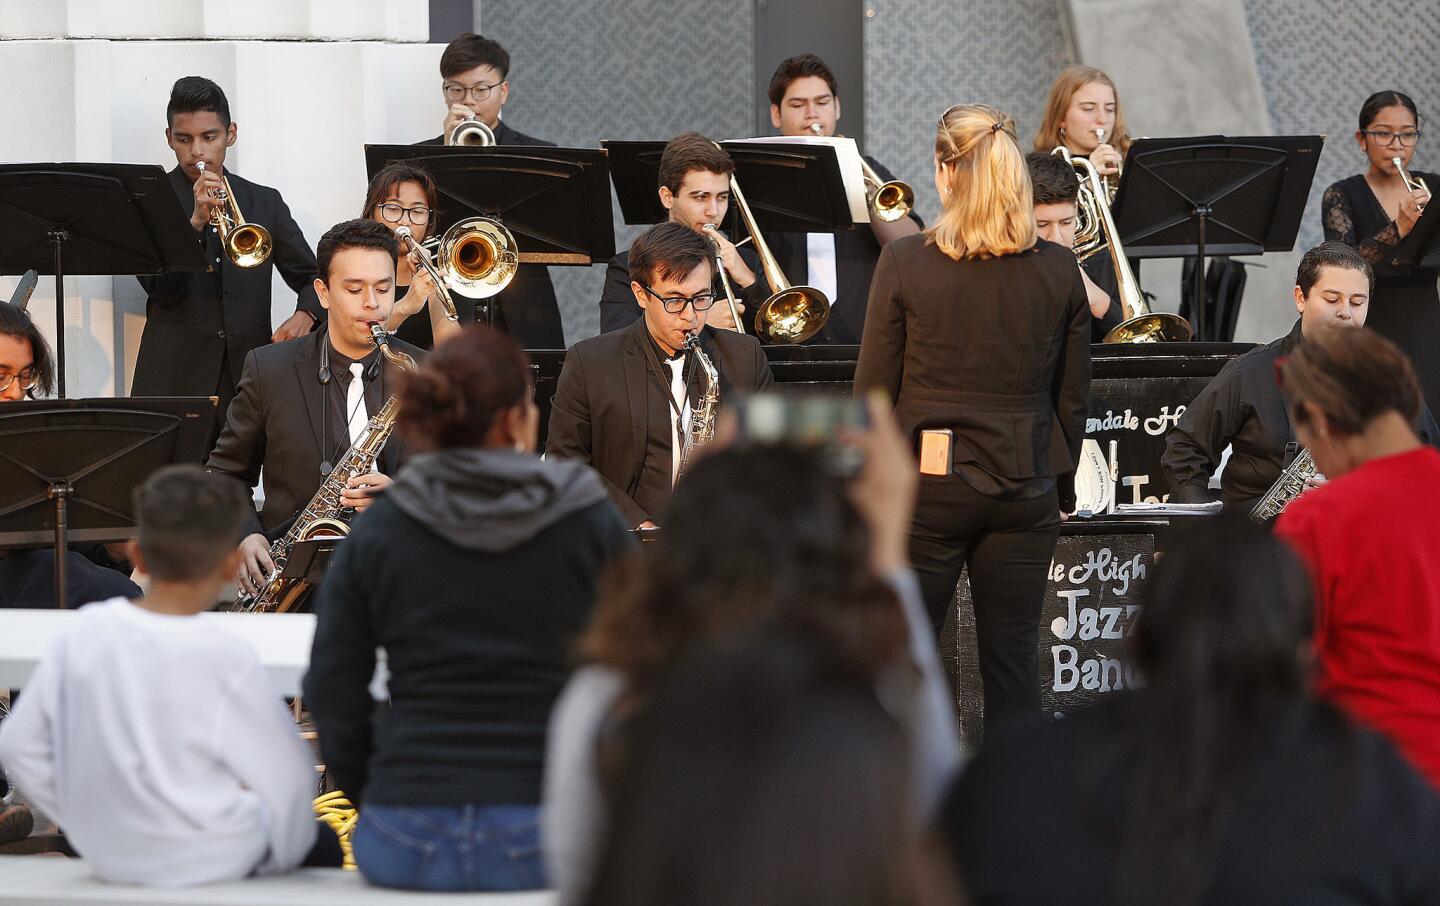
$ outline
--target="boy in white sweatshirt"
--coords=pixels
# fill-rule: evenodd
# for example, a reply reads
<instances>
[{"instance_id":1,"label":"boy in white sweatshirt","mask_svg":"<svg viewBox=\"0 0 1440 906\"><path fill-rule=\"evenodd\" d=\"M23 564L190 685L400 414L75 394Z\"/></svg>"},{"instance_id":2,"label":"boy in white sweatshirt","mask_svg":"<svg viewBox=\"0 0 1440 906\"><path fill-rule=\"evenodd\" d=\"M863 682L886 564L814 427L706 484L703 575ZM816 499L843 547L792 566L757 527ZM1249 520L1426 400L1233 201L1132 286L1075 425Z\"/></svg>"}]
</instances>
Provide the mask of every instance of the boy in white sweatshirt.
<instances>
[{"instance_id":1,"label":"boy in white sweatshirt","mask_svg":"<svg viewBox=\"0 0 1440 906\"><path fill-rule=\"evenodd\" d=\"M296 868L317 843L314 760L248 643L227 633L204 614L238 570L246 502L235 482L189 465L160 469L135 492L139 539L130 542L130 558L150 579L150 593L139 599L114 598L82 608L48 653L18 697L12 715L0 725L0 764L26 798L59 824L73 847L104 881L174 888Z\"/></svg>"}]
</instances>

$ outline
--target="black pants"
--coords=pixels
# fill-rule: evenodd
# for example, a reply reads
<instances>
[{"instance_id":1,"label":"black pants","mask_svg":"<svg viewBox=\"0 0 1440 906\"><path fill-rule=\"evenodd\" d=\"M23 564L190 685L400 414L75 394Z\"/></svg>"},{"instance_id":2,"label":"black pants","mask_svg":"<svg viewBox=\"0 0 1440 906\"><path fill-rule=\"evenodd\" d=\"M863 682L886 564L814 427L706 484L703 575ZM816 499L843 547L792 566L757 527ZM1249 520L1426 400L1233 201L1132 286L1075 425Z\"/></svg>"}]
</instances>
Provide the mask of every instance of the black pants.
<instances>
[{"instance_id":1,"label":"black pants","mask_svg":"<svg viewBox=\"0 0 1440 906\"><path fill-rule=\"evenodd\" d=\"M967 567L973 605L987 730L1008 718L1039 713L1040 700L1038 653L1039 619L1046 592L1047 575L1059 534L1059 506L1055 491L1027 500L1007 500L982 495L958 475L922 476L911 534L910 555L937 636L953 603L961 570Z\"/></svg>"}]
</instances>

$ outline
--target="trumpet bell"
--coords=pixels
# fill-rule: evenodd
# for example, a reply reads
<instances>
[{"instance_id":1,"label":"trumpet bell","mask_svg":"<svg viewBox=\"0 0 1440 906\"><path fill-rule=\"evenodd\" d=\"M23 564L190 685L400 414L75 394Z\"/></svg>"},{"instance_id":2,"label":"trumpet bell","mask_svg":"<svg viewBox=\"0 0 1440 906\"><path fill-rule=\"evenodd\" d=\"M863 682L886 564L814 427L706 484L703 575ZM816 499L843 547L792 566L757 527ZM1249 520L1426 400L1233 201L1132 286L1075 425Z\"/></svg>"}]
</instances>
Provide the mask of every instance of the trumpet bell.
<instances>
[{"instance_id":1,"label":"trumpet bell","mask_svg":"<svg viewBox=\"0 0 1440 906\"><path fill-rule=\"evenodd\" d=\"M495 145L496 141L493 131L484 123L475 118L458 123L448 137L448 144L453 145L475 147L487 147Z\"/></svg>"},{"instance_id":2,"label":"trumpet bell","mask_svg":"<svg viewBox=\"0 0 1440 906\"><path fill-rule=\"evenodd\" d=\"M252 268L267 262L273 250L273 240L268 230L257 224L242 224L227 231L224 240L224 249L227 256L236 266L247 268Z\"/></svg>"},{"instance_id":3,"label":"trumpet bell","mask_svg":"<svg viewBox=\"0 0 1440 906\"><path fill-rule=\"evenodd\" d=\"M1126 343L1189 342L1193 336L1193 330L1189 322L1175 314L1165 313L1147 312L1128 319L1110 330L1102 340L1106 344Z\"/></svg>"},{"instance_id":4,"label":"trumpet bell","mask_svg":"<svg viewBox=\"0 0 1440 906\"><path fill-rule=\"evenodd\" d=\"M894 222L908 216L914 205L915 198L913 188L907 183L897 180L884 183L875 191L872 202L872 210L876 217L884 222Z\"/></svg>"},{"instance_id":5,"label":"trumpet bell","mask_svg":"<svg viewBox=\"0 0 1440 906\"><path fill-rule=\"evenodd\" d=\"M824 293L814 287L804 286L791 286L772 295L761 304L755 318L756 333L761 342L772 344L800 344L811 338L823 328L828 320L831 305Z\"/></svg>"},{"instance_id":6,"label":"trumpet bell","mask_svg":"<svg viewBox=\"0 0 1440 906\"><path fill-rule=\"evenodd\" d=\"M474 217L459 222L450 228L441 239L438 252L438 263L448 285L452 290L472 299L487 298L500 292L514 279L519 263L518 249L512 234L502 224L488 218Z\"/></svg>"}]
</instances>

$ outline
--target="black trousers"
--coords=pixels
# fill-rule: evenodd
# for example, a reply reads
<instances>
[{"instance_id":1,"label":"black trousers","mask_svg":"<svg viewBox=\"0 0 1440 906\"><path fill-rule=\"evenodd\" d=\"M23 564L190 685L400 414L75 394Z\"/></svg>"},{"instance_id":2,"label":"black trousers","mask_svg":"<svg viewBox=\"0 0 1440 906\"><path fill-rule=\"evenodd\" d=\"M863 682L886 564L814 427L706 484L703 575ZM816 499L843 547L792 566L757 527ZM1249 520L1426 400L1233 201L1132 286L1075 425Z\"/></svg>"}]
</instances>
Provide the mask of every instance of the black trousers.
<instances>
[{"instance_id":1,"label":"black trousers","mask_svg":"<svg viewBox=\"0 0 1440 906\"><path fill-rule=\"evenodd\" d=\"M911 534L910 555L937 636L955 599L958 579L967 566L973 606L987 731L1010 717L1036 715L1040 706L1038 647L1040 614L1046 592L1047 575L1058 538L1060 521L1057 494L1053 491L1033 499L1013 500L990 497L975 490L961 476L922 476Z\"/></svg>"}]
</instances>

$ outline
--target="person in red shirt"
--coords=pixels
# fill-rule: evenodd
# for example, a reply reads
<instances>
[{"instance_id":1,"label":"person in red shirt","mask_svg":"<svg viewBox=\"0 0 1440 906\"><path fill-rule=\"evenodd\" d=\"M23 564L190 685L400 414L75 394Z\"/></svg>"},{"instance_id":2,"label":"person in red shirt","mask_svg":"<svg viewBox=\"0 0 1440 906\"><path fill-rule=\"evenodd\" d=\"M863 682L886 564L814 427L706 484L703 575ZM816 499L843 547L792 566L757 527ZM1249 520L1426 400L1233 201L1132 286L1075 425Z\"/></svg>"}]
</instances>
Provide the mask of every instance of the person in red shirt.
<instances>
[{"instance_id":1,"label":"person in red shirt","mask_svg":"<svg viewBox=\"0 0 1440 906\"><path fill-rule=\"evenodd\" d=\"M1303 494L1282 512L1275 530L1296 548L1310 568L1316 589L1316 691L1359 720L1388 735L1433 784L1440 788L1440 518L1440 452L1421 443L1412 426L1423 400L1412 365L1398 347L1371 331L1327 331L1300 344L1276 369L1298 437L1330 482Z\"/></svg>"}]
</instances>

